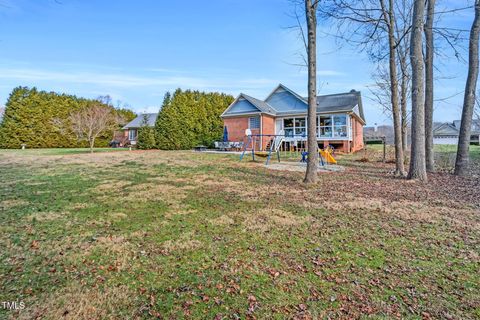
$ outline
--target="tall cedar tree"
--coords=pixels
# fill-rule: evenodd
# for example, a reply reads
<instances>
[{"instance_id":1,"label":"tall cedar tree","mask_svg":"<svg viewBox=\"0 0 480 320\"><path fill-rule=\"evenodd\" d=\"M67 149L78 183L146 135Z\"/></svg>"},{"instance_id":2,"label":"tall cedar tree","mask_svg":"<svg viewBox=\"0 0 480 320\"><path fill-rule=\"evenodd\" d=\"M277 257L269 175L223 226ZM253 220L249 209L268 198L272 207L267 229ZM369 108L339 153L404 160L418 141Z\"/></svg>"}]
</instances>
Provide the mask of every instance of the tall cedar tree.
<instances>
[{"instance_id":1,"label":"tall cedar tree","mask_svg":"<svg viewBox=\"0 0 480 320\"><path fill-rule=\"evenodd\" d=\"M308 104L307 127L307 144L309 153L306 172L304 180L305 183L313 183L317 181L318 176L317 172L318 166L318 148L316 128L317 110L317 93L316 70L317 66L316 61L316 36L318 0L305 0L305 9L307 25L307 46L308 68Z\"/></svg>"},{"instance_id":2,"label":"tall cedar tree","mask_svg":"<svg viewBox=\"0 0 480 320\"><path fill-rule=\"evenodd\" d=\"M169 150L175 150L190 149L197 145L212 146L214 141L221 139L223 132L223 122L219 115L235 100L232 96L220 93L208 93L188 90L184 91L177 89L172 96L166 95L155 126L155 135L158 148Z\"/></svg>"},{"instance_id":3,"label":"tall cedar tree","mask_svg":"<svg viewBox=\"0 0 480 320\"><path fill-rule=\"evenodd\" d=\"M479 72L479 45L480 23L480 0L476 0L474 8L475 10L475 17L471 27L469 43L469 64L468 73L465 90L459 138L457 154L455 166L455 175L465 176L468 172L469 158L469 148L471 136L472 119L475 106L477 81Z\"/></svg>"},{"instance_id":4,"label":"tall cedar tree","mask_svg":"<svg viewBox=\"0 0 480 320\"><path fill-rule=\"evenodd\" d=\"M417 179L423 181L427 180L425 152L425 109L424 105L425 101L424 95L425 75L423 55L423 25L425 5L425 0L415 0L412 21L412 28L410 45L410 52L412 71L412 131L411 135L412 139L410 167L408 179Z\"/></svg>"},{"instance_id":5,"label":"tall cedar tree","mask_svg":"<svg viewBox=\"0 0 480 320\"><path fill-rule=\"evenodd\" d=\"M153 127L148 126L148 117L145 113L142 120L142 124L138 131L137 141L137 145L138 149L146 150L153 149L156 147L155 135L155 131Z\"/></svg>"}]
</instances>

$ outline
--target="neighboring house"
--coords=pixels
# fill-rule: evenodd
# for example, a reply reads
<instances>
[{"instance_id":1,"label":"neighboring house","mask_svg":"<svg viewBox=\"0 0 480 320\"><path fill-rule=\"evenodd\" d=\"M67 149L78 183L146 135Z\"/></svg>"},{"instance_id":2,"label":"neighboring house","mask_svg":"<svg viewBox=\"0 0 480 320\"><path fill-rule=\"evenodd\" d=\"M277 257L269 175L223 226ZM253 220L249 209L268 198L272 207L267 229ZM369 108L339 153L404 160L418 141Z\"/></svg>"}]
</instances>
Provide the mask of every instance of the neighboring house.
<instances>
[{"instance_id":1,"label":"neighboring house","mask_svg":"<svg viewBox=\"0 0 480 320\"><path fill-rule=\"evenodd\" d=\"M447 122L443 123L434 123L433 130L434 144L451 144L455 145L459 143L458 142L461 120L456 120L451 123ZM472 120L471 137L471 142L478 142L480 133L480 120Z\"/></svg>"},{"instance_id":2,"label":"neighboring house","mask_svg":"<svg viewBox=\"0 0 480 320\"><path fill-rule=\"evenodd\" d=\"M158 113L148 113L144 114L140 114L134 119L123 127L124 133L124 137L126 140L124 145L135 145L137 141L138 129L141 127L146 125L150 127L154 127L156 120L158 116ZM145 122L146 119L146 124Z\"/></svg>"},{"instance_id":3,"label":"neighboring house","mask_svg":"<svg viewBox=\"0 0 480 320\"><path fill-rule=\"evenodd\" d=\"M284 132L285 136L284 148L290 150L295 147L300 148L306 147L306 141L307 123L306 119L308 106L307 98L300 96L280 83L265 100L259 100L242 93L234 101L221 115L228 133L229 141L244 141L246 129L250 129L253 134L275 135ZM333 145L337 151L354 152L363 148L363 127L365 123L361 96L360 92L354 90L345 93L317 96L317 139L321 148L328 145ZM272 137L263 137L256 148L265 149Z\"/></svg>"}]
</instances>

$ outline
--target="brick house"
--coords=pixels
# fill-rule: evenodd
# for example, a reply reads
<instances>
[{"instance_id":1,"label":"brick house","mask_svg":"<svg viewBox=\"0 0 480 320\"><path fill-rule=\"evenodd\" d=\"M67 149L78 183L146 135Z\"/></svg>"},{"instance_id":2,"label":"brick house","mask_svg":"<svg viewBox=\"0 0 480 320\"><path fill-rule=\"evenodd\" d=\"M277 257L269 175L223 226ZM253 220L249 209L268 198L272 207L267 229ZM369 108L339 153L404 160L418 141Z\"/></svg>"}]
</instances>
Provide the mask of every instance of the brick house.
<instances>
[{"instance_id":1,"label":"brick house","mask_svg":"<svg viewBox=\"0 0 480 320\"><path fill-rule=\"evenodd\" d=\"M158 116L158 113L146 113L138 115L135 119L128 123L122 128L123 132L124 140L123 145L136 145L138 130L140 127L145 126L154 127L156 120Z\"/></svg>"},{"instance_id":2,"label":"brick house","mask_svg":"<svg viewBox=\"0 0 480 320\"><path fill-rule=\"evenodd\" d=\"M242 93L234 101L221 115L228 132L229 141L245 141L245 129L250 129L253 134L278 134L283 130L285 137L283 148L290 150L296 148L302 148L306 147L307 113L308 104L307 98L300 96L280 83L265 100L260 100ZM334 146L336 150L347 153L354 152L363 149L363 127L366 123L364 116L361 96L360 92L353 90L345 93L317 96L317 138L320 148L329 145ZM265 149L271 137L264 137L259 140L259 145L254 148L261 150Z\"/></svg>"}]
</instances>

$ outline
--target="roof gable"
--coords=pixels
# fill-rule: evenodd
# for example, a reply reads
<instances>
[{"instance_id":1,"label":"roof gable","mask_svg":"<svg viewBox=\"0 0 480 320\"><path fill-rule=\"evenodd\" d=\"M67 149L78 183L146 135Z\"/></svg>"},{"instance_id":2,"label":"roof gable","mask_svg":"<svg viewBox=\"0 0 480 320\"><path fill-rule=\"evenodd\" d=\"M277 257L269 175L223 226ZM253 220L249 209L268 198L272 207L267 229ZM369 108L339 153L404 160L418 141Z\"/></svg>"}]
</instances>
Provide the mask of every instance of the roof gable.
<instances>
[{"instance_id":1,"label":"roof gable","mask_svg":"<svg viewBox=\"0 0 480 320\"><path fill-rule=\"evenodd\" d=\"M139 115L134 119L123 127L123 129L135 128L139 128L145 125L146 125L150 127L154 127L155 125L156 120L158 116L158 113L149 113L145 114L141 114ZM146 123L144 123L145 117L146 115Z\"/></svg>"},{"instance_id":2,"label":"roof gable","mask_svg":"<svg viewBox=\"0 0 480 320\"><path fill-rule=\"evenodd\" d=\"M459 130L452 124L448 123L443 123L434 128L433 133L435 135L457 135L459 134Z\"/></svg>"},{"instance_id":3,"label":"roof gable","mask_svg":"<svg viewBox=\"0 0 480 320\"><path fill-rule=\"evenodd\" d=\"M279 112L306 112L307 108L307 102L299 95L294 92L283 85L279 84L265 100L265 101Z\"/></svg>"},{"instance_id":4,"label":"roof gable","mask_svg":"<svg viewBox=\"0 0 480 320\"><path fill-rule=\"evenodd\" d=\"M261 112L260 108L256 106L254 101L252 101L252 98L245 95L244 94L240 94L230 105L222 114L222 116L236 115L252 113L257 113Z\"/></svg>"}]
</instances>

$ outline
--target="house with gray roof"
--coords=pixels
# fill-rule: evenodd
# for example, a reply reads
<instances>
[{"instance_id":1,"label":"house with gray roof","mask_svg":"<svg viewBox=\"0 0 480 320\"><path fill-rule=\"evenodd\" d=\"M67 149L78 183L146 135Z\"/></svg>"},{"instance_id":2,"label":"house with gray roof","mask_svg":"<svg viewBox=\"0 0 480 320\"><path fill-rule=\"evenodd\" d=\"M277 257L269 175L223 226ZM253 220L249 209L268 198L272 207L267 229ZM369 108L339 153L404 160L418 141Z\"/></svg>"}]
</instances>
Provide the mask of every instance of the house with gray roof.
<instances>
[{"instance_id":1,"label":"house with gray roof","mask_svg":"<svg viewBox=\"0 0 480 320\"><path fill-rule=\"evenodd\" d=\"M434 144L450 144L454 145L458 144L459 135L460 131L461 120L456 120L452 122L438 122L434 123L433 128ZM471 135L471 142L479 142L480 130L480 120L472 120Z\"/></svg>"},{"instance_id":2,"label":"house with gray roof","mask_svg":"<svg viewBox=\"0 0 480 320\"><path fill-rule=\"evenodd\" d=\"M246 132L263 135L275 135L282 134L286 137L283 148L290 150L305 148L306 144L308 102L306 97L301 96L280 83L264 100L257 99L245 94L241 93L227 109L221 115L228 134L228 140L232 142L245 142ZM317 96L317 140L321 148L330 144L337 150L344 152L354 152L363 148L363 127L366 123L364 115L361 95L359 91L352 90L344 93ZM259 150L266 149L271 137L263 136L258 139L258 144L254 147Z\"/></svg>"},{"instance_id":3,"label":"house with gray roof","mask_svg":"<svg viewBox=\"0 0 480 320\"><path fill-rule=\"evenodd\" d=\"M138 115L135 119L125 125L122 129L124 132L124 136L126 140L123 144L126 145L135 145L137 140L138 129L143 126L154 127L156 120L158 116L158 113L147 113Z\"/></svg>"}]
</instances>

